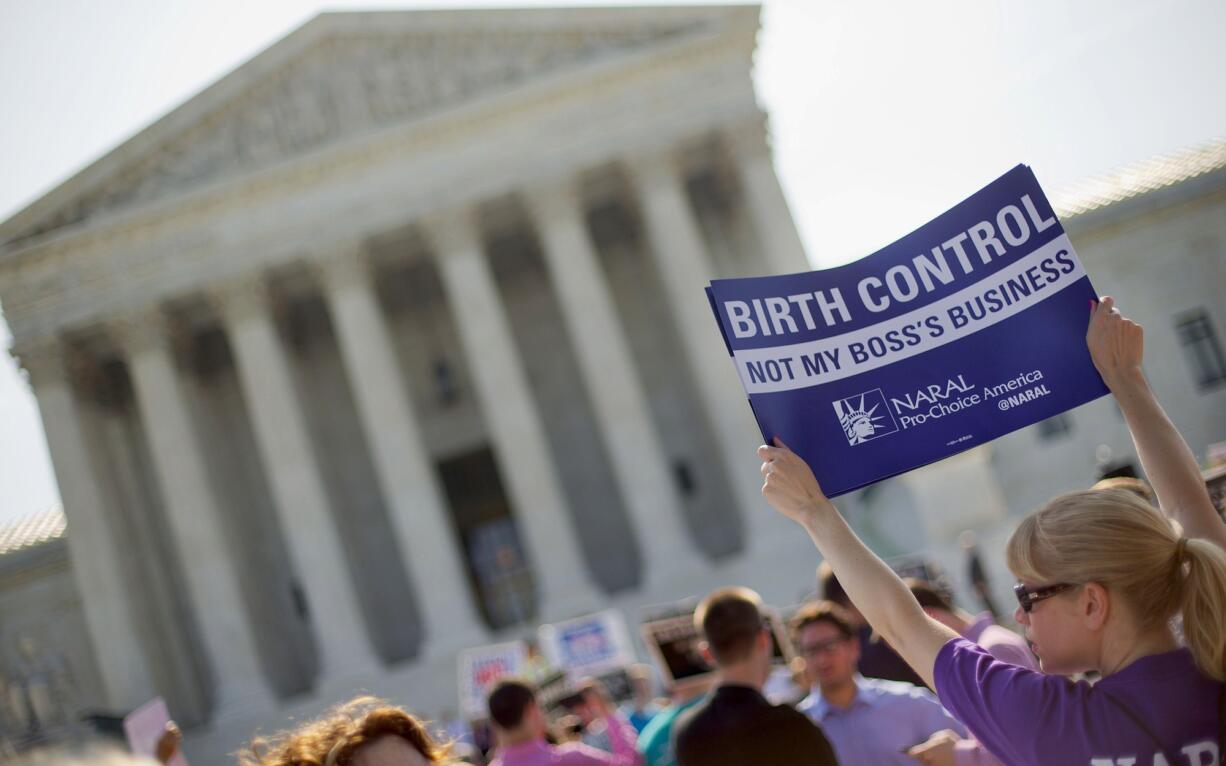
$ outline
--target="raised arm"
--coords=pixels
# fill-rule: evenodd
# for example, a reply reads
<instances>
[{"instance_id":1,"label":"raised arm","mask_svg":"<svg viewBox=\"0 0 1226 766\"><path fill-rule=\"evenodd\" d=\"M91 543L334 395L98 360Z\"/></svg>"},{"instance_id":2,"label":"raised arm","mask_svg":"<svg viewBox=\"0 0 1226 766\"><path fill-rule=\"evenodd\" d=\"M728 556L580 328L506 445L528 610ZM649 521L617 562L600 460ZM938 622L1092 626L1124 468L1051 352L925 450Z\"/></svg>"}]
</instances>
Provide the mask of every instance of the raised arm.
<instances>
[{"instance_id":1,"label":"raised arm","mask_svg":"<svg viewBox=\"0 0 1226 766\"><path fill-rule=\"evenodd\" d=\"M765 479L762 492L772 506L804 527L823 556L828 561L851 600L877 632L881 634L930 687L934 688L934 663L939 650L957 634L926 615L901 579L858 538L822 491L809 466L776 438L774 447L762 445L757 452L764 461L761 469Z\"/></svg>"},{"instance_id":2,"label":"raised arm","mask_svg":"<svg viewBox=\"0 0 1226 766\"><path fill-rule=\"evenodd\" d=\"M1094 307L1087 335L1087 343L1093 362L1117 401L1129 428L1141 463L1158 499L1161 509L1181 524L1187 536L1209 539L1226 549L1226 525L1213 507L1194 455L1161 407L1149 386L1142 371L1143 333L1141 326L1123 317L1115 307L1113 298L1106 296Z\"/></svg>"}]
</instances>

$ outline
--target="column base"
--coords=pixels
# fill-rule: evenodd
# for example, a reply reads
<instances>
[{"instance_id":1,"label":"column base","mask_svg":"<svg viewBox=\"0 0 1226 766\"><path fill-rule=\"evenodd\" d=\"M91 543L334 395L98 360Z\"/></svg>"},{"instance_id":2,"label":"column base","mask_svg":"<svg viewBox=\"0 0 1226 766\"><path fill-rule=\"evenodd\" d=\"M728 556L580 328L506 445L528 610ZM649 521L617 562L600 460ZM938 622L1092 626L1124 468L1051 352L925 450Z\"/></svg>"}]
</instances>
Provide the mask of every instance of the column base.
<instances>
[{"instance_id":1,"label":"column base","mask_svg":"<svg viewBox=\"0 0 1226 766\"><path fill-rule=\"evenodd\" d=\"M373 656L353 658L337 663L332 667L324 664L311 692L316 698L331 699L342 701L351 697L369 684L370 679L380 677L385 671L385 665Z\"/></svg>"},{"instance_id":2,"label":"column base","mask_svg":"<svg viewBox=\"0 0 1226 766\"><path fill-rule=\"evenodd\" d=\"M219 727L227 727L245 720L262 719L277 711L281 707L279 702L269 687L263 684L244 684L219 689L212 719L211 725Z\"/></svg>"},{"instance_id":3,"label":"column base","mask_svg":"<svg viewBox=\"0 0 1226 766\"><path fill-rule=\"evenodd\" d=\"M697 548L687 551L684 555L669 557L653 566L649 565L639 589L661 601L674 601L702 594L695 594L695 589L701 589L711 584L716 571L713 562L697 553Z\"/></svg>"},{"instance_id":4,"label":"column base","mask_svg":"<svg viewBox=\"0 0 1226 766\"><path fill-rule=\"evenodd\" d=\"M458 650L488 645L499 642L499 638L489 629L479 625L470 625L466 627L445 630L435 637L425 639L417 656L417 661L426 664L447 660L454 661Z\"/></svg>"}]
</instances>

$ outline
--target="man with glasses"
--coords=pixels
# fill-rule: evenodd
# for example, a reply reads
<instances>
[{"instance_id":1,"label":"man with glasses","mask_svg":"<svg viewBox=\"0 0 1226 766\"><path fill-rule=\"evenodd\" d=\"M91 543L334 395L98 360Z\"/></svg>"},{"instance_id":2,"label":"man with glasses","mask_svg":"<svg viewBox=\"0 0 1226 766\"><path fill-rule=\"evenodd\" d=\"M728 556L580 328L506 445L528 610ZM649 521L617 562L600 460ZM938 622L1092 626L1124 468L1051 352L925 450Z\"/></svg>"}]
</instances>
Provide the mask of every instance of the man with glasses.
<instances>
[{"instance_id":1,"label":"man with glasses","mask_svg":"<svg viewBox=\"0 0 1226 766\"><path fill-rule=\"evenodd\" d=\"M905 754L911 747L927 741L937 731L952 730L965 737L965 729L945 711L932 693L926 689L901 682L864 678L857 670L860 650L857 634L846 611L832 602L808 603L797 612L792 621L793 642L805 663L805 676L813 691L797 708L821 726L833 745L840 764L893 764L912 766L917 762Z\"/></svg>"}]
</instances>

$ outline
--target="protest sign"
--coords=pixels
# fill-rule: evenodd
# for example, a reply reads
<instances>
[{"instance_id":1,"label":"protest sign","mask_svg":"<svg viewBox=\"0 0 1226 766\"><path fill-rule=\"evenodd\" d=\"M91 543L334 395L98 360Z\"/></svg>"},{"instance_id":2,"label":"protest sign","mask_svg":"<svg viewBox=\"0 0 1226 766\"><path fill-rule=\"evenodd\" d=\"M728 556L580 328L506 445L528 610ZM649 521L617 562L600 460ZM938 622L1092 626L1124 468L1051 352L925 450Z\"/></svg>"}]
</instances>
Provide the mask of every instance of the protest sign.
<instances>
[{"instance_id":1,"label":"protest sign","mask_svg":"<svg viewBox=\"0 0 1226 766\"><path fill-rule=\"evenodd\" d=\"M1108 393L1090 360L1084 339L1095 291L1030 168L1020 165L952 209L876 253L846 266L799 274L713 281L707 294L765 440L778 436L811 466L828 496L835 496L960 452Z\"/></svg>"},{"instance_id":2,"label":"protest sign","mask_svg":"<svg viewBox=\"0 0 1226 766\"><path fill-rule=\"evenodd\" d=\"M706 661L699 648L702 639L693 622L693 613L643 623L641 627L642 638L668 686L672 687L680 683L697 681L713 673L713 668Z\"/></svg>"},{"instance_id":3,"label":"protest sign","mask_svg":"<svg viewBox=\"0 0 1226 766\"><path fill-rule=\"evenodd\" d=\"M552 666L564 669L571 680L584 676L598 676L633 663L635 658L624 619L618 610L606 610L595 614L554 624L541 625L538 632L541 649Z\"/></svg>"},{"instance_id":4,"label":"protest sign","mask_svg":"<svg viewBox=\"0 0 1226 766\"><path fill-rule=\"evenodd\" d=\"M574 694L574 687L569 683L564 670L554 670L536 681L537 698L543 709L551 713L563 712L559 704L566 698Z\"/></svg>"},{"instance_id":5,"label":"protest sign","mask_svg":"<svg viewBox=\"0 0 1226 766\"><path fill-rule=\"evenodd\" d=\"M133 753L151 758L156 758L157 745L171 719L167 706L163 698L158 697L138 708L125 717L123 721L123 728L130 748ZM169 761L168 766L188 766L187 760L180 749Z\"/></svg>"},{"instance_id":6,"label":"protest sign","mask_svg":"<svg viewBox=\"0 0 1226 766\"><path fill-rule=\"evenodd\" d=\"M483 718L487 715L486 696L497 682L506 676L523 676L526 672L529 658L527 645L523 640L462 650L457 663L459 682L459 693L461 708L469 718Z\"/></svg>"}]
</instances>

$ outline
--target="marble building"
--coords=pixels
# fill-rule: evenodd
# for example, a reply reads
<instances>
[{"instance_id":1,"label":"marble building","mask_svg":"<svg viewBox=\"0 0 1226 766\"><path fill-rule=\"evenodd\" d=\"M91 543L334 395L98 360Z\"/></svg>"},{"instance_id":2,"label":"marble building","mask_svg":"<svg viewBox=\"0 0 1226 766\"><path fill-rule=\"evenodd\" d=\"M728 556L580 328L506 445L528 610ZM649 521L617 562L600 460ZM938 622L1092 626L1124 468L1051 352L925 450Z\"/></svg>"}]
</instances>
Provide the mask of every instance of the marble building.
<instances>
[{"instance_id":1,"label":"marble building","mask_svg":"<svg viewBox=\"0 0 1226 766\"><path fill-rule=\"evenodd\" d=\"M431 713L455 705L454 652L523 632L527 626L612 605L632 611L724 582L744 582L786 601L809 586L814 558L810 544L762 505L754 448L759 439L701 289L710 277L792 271L809 268L772 166L767 123L751 84L758 6L656 8L330 13L319 16L106 155L0 226L0 298L40 408L69 524L67 543L100 681L95 705L122 713L161 693L189 732L188 755L213 761L253 732L368 689Z\"/></svg>"}]
</instances>

